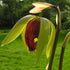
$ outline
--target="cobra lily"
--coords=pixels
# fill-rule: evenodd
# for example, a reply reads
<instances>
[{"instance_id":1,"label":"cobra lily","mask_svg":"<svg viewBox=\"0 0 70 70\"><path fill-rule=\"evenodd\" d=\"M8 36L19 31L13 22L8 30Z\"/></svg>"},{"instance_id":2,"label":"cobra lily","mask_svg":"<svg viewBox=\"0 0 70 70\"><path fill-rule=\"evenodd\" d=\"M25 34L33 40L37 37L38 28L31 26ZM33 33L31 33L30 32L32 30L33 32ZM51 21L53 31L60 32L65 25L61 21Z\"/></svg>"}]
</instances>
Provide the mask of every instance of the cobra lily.
<instances>
[{"instance_id":1,"label":"cobra lily","mask_svg":"<svg viewBox=\"0 0 70 70\"><path fill-rule=\"evenodd\" d=\"M8 34L2 42L1 46L3 46L10 43L14 40L21 34L22 35L22 39L23 39L25 45L29 51L35 51L36 49L37 61L38 61L43 50L46 45L47 47L47 51L46 49L47 53L48 54L46 54L48 58L50 56L52 48L54 42L55 34L55 27L53 23L49 20L45 18L32 15L28 15L23 17L18 21L17 22ZM50 5L50 7L52 6L54 5ZM49 3L48 6L49 8ZM47 44L48 42L48 46Z\"/></svg>"}]
</instances>

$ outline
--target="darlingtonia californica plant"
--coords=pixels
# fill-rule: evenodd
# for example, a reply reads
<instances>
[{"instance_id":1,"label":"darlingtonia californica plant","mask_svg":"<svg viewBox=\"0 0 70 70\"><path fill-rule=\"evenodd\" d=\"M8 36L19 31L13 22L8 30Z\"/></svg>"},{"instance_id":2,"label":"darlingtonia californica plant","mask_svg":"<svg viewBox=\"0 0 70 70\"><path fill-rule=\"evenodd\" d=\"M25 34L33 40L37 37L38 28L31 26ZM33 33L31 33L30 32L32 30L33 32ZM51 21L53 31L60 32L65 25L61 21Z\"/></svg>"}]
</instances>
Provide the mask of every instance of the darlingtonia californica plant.
<instances>
[{"instance_id":1,"label":"darlingtonia californica plant","mask_svg":"<svg viewBox=\"0 0 70 70\"><path fill-rule=\"evenodd\" d=\"M47 58L51 57L50 58L49 64L46 69L49 70L51 70L52 66L52 64L56 48L59 34L61 27L61 15L59 7L57 7L54 5L47 3L39 2L35 2L37 3L33 3L33 4L35 7L28 12L32 13L36 13L34 14L42 12L43 9L50 8L55 8L57 12L56 15L56 23L57 27L55 28L54 24L48 19L46 18L33 15L27 15L18 20L17 22L5 38L2 42L1 46L2 46L6 45L10 43L14 40L21 34L22 36L23 41L25 45L26 46L28 51L36 51L37 61L37 63L43 50L46 45L46 54Z\"/></svg>"},{"instance_id":2,"label":"darlingtonia californica plant","mask_svg":"<svg viewBox=\"0 0 70 70\"><path fill-rule=\"evenodd\" d=\"M3 46L7 44L8 44L14 40L21 34L22 35L22 39L23 39L25 45L29 51L35 51L36 49L37 60L38 60L41 54L43 49L44 49L45 46L47 46L46 52L47 58L49 57L51 52L54 41L55 35L55 27L53 23L49 20L45 18L33 15L29 15L25 16L18 20L16 24L14 26L9 33L2 42L1 46ZM38 2L40 3L33 3L33 5L37 5L38 6L29 11L33 13L34 10L34 13L39 13L40 12L44 9L48 7L51 7L49 8L54 7L56 6L50 4L44 3ZM48 42L48 47L47 45ZM40 8L41 7L43 8Z\"/></svg>"},{"instance_id":3,"label":"darlingtonia californica plant","mask_svg":"<svg viewBox=\"0 0 70 70\"><path fill-rule=\"evenodd\" d=\"M53 39L52 43L53 43L55 35L53 36L51 35L55 34L55 28L51 21L45 18L32 15L29 15L25 16L18 21L14 26L9 33L2 42L2 46L8 44L14 40L21 34L22 36L23 41L25 45L29 51L35 51L36 49L37 54L36 52L38 59L40 56L38 55L40 55L45 46L47 46L47 42L48 42L50 37L52 37L52 41ZM46 47L50 49L51 46L50 47ZM52 45L53 44L48 44L51 45ZM52 27L52 31L51 29Z\"/></svg>"}]
</instances>

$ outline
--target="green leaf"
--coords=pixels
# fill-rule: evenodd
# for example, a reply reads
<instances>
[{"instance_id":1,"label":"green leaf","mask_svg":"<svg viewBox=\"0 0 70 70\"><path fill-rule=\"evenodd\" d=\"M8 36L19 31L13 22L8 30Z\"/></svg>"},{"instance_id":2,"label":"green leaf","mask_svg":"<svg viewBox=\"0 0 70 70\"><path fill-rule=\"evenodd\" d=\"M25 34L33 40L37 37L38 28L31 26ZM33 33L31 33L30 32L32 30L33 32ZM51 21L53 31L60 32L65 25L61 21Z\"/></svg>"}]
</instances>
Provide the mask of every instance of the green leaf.
<instances>
[{"instance_id":1,"label":"green leaf","mask_svg":"<svg viewBox=\"0 0 70 70\"><path fill-rule=\"evenodd\" d=\"M50 27L49 20L45 18L40 18L41 23L40 27L40 31L38 39L38 44L37 42L36 51L37 61L37 63L43 50L45 46L46 46L49 39L50 35L51 28Z\"/></svg>"},{"instance_id":2,"label":"green leaf","mask_svg":"<svg viewBox=\"0 0 70 70\"><path fill-rule=\"evenodd\" d=\"M33 18L33 15L28 15L24 17L19 20L14 26L5 38L2 42L1 46L3 46L7 44L8 44L14 40L20 35L24 28L24 26L28 21L32 16Z\"/></svg>"},{"instance_id":3,"label":"green leaf","mask_svg":"<svg viewBox=\"0 0 70 70\"><path fill-rule=\"evenodd\" d=\"M51 35L47 46L46 53L47 58L49 58L51 54L52 48L54 43L55 35L55 28L54 24L50 21L49 22L51 25L52 30L51 31Z\"/></svg>"}]
</instances>

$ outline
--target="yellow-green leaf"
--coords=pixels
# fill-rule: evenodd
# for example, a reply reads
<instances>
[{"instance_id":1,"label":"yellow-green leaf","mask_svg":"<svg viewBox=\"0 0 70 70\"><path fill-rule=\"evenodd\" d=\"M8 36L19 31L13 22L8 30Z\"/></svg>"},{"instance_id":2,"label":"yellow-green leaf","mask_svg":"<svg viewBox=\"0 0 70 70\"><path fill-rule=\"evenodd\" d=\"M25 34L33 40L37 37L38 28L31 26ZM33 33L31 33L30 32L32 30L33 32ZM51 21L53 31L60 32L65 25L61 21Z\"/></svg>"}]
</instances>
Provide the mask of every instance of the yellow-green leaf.
<instances>
[{"instance_id":1,"label":"yellow-green leaf","mask_svg":"<svg viewBox=\"0 0 70 70\"><path fill-rule=\"evenodd\" d=\"M46 46L50 36L50 32L51 28L50 27L49 20L45 18L40 18L41 25L40 26L40 31L38 39L38 44L37 42L36 51L37 61L37 63L43 50L45 46Z\"/></svg>"},{"instance_id":2,"label":"yellow-green leaf","mask_svg":"<svg viewBox=\"0 0 70 70\"><path fill-rule=\"evenodd\" d=\"M51 54L52 48L54 43L55 35L55 28L54 24L50 21L49 22L51 25L51 29L52 29L51 31L51 35L47 46L46 53L47 58L49 58Z\"/></svg>"},{"instance_id":3,"label":"yellow-green leaf","mask_svg":"<svg viewBox=\"0 0 70 70\"><path fill-rule=\"evenodd\" d=\"M26 26L28 24L25 24L24 28L21 34L24 46L27 48L28 51L28 48L26 44L25 38L25 34Z\"/></svg>"},{"instance_id":4,"label":"yellow-green leaf","mask_svg":"<svg viewBox=\"0 0 70 70\"><path fill-rule=\"evenodd\" d=\"M5 38L2 42L1 46L3 46L7 44L8 44L14 40L20 35L24 28L24 26L33 15L28 15L24 17L19 20L14 26Z\"/></svg>"}]
</instances>

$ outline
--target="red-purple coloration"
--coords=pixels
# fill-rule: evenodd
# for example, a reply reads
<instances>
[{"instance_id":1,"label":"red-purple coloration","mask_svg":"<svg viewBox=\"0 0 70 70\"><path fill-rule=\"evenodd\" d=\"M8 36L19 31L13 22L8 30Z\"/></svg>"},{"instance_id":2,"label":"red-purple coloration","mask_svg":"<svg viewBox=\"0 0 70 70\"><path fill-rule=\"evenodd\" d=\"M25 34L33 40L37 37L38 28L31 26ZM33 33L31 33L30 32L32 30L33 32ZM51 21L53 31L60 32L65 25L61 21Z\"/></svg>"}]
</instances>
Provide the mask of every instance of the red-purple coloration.
<instances>
[{"instance_id":1,"label":"red-purple coloration","mask_svg":"<svg viewBox=\"0 0 70 70\"><path fill-rule=\"evenodd\" d=\"M40 20L37 19L34 19L30 20L27 24L25 34L25 40L28 47L29 47L29 51L34 51L36 48L37 42L34 42L34 39L37 38L38 38L40 30Z\"/></svg>"}]
</instances>

